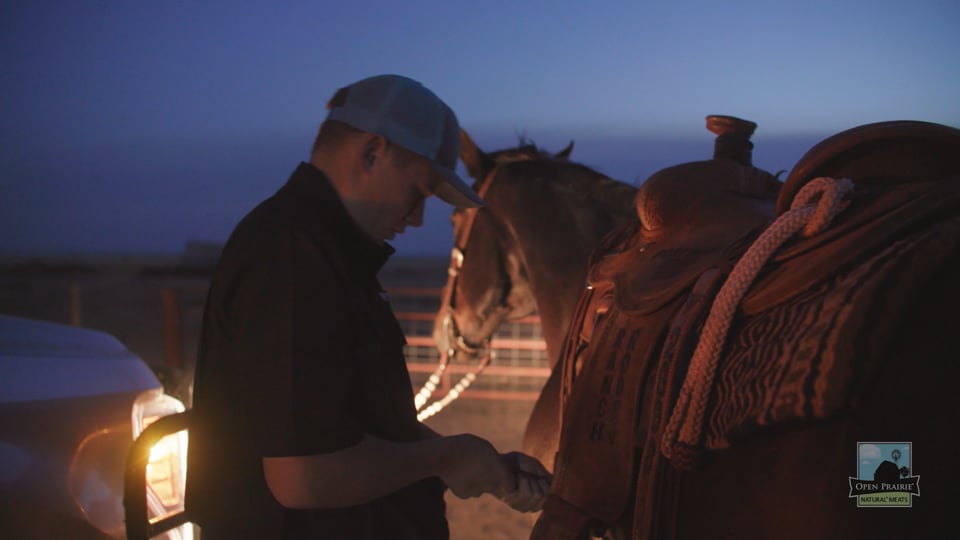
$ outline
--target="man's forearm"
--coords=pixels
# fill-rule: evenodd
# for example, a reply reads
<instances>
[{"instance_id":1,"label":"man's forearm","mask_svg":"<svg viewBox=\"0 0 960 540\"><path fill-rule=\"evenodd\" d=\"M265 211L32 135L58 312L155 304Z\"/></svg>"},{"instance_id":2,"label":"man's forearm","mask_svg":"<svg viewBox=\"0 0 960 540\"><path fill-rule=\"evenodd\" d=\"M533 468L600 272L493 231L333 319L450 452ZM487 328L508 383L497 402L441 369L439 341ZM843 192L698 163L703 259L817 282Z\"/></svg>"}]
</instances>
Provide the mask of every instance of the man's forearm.
<instances>
[{"instance_id":1,"label":"man's forearm","mask_svg":"<svg viewBox=\"0 0 960 540\"><path fill-rule=\"evenodd\" d=\"M441 437L427 428L435 436L414 442L392 442L366 435L357 445L328 454L291 457L263 458L264 472L271 491L279 503L290 508L334 508L358 505L386 495L425 478L443 475L457 457L456 439Z\"/></svg>"}]
</instances>

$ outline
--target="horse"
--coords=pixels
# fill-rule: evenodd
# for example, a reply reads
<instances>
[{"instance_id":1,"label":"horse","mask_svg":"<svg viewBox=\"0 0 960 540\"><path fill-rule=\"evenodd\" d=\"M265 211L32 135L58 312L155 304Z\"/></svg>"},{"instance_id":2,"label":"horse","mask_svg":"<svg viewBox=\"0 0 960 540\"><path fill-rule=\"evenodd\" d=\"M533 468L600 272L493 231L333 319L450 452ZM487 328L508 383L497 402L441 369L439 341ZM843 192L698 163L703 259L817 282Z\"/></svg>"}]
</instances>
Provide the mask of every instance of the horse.
<instances>
[{"instance_id":1,"label":"horse","mask_svg":"<svg viewBox=\"0 0 960 540\"><path fill-rule=\"evenodd\" d=\"M955 363L960 347L951 339L960 289L954 276L960 265L960 130L936 124L902 121L864 125L829 137L808 151L782 183L734 153L715 160L678 165L652 175L636 194L636 217L610 233L588 261L589 287L578 297L555 371L560 373L563 419L553 486L531 538L584 538L591 534L619 538L779 538L901 536L925 537L946 529L949 508L958 499L940 474L952 465L958 408L950 401L958 375ZM859 509L871 501L871 480L856 473L860 448L872 441L902 442L917 451L918 467L901 468L900 503L913 509ZM931 476L920 496L918 470ZM470 256L486 255L470 242Z\"/></svg>"},{"instance_id":2,"label":"horse","mask_svg":"<svg viewBox=\"0 0 960 540\"><path fill-rule=\"evenodd\" d=\"M455 358L470 359L481 355L494 332L505 321L538 312L551 369L555 366L565 332L585 283L587 256L613 228L636 218L632 207L636 188L569 159L574 143L553 154L522 138L517 147L487 153L480 149L465 130L460 131L460 156L474 182L473 188L485 198L486 205L477 209L457 209L452 214L454 242L447 285L443 289L441 306L434 323L434 338L442 355L454 350ZM523 449L551 467L559 433L559 373L554 369L533 409L524 438Z\"/></svg>"}]
</instances>

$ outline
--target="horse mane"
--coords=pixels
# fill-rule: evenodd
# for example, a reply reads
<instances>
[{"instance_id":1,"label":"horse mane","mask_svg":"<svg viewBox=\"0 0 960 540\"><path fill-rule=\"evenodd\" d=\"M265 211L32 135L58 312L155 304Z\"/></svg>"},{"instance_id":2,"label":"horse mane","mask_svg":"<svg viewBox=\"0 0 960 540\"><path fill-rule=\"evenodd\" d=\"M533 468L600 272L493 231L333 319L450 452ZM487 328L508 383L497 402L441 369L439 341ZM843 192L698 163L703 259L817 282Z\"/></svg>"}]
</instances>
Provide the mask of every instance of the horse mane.
<instances>
[{"instance_id":1,"label":"horse mane","mask_svg":"<svg viewBox=\"0 0 960 540\"><path fill-rule=\"evenodd\" d=\"M494 151L487 154L497 162L500 163L517 159L529 158L536 159L548 159L552 158L556 159L554 155L545 149L538 146L534 141L523 134L518 134L518 141L517 146Z\"/></svg>"},{"instance_id":2,"label":"horse mane","mask_svg":"<svg viewBox=\"0 0 960 540\"><path fill-rule=\"evenodd\" d=\"M632 185L613 179L582 164L575 164L595 175L596 185L585 193L588 200L597 201L606 207L614 210L619 218L625 218L636 217L635 202L637 188Z\"/></svg>"},{"instance_id":3,"label":"horse mane","mask_svg":"<svg viewBox=\"0 0 960 540\"><path fill-rule=\"evenodd\" d=\"M552 189L569 193L592 207L596 205L612 210L620 220L635 216L635 205L636 187L603 174L584 164L559 157L537 145L532 139L520 133L517 146L496 151L489 154L494 159L503 163L517 160L513 165L526 181L550 181ZM557 169L563 169L559 175Z\"/></svg>"},{"instance_id":4,"label":"horse mane","mask_svg":"<svg viewBox=\"0 0 960 540\"><path fill-rule=\"evenodd\" d=\"M615 212L618 218L636 217L635 202L637 188L633 186L611 178L581 163L569 162L568 166L572 169L568 174L563 176L564 183L557 177L552 178L555 189L571 193L588 204L597 204Z\"/></svg>"}]
</instances>

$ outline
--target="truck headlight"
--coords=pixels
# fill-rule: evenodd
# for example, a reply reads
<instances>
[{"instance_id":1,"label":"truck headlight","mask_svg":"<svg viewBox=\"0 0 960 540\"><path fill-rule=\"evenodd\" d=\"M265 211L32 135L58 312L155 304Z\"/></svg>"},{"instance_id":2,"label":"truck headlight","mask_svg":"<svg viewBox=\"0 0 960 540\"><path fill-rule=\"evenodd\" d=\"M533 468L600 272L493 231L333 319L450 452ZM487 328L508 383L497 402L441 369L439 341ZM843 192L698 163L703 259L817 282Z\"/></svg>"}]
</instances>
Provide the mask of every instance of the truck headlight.
<instances>
[{"instance_id":1,"label":"truck headlight","mask_svg":"<svg viewBox=\"0 0 960 540\"><path fill-rule=\"evenodd\" d=\"M166 436L156 443L151 450L146 470L147 499L148 511L152 516L160 518L170 513L183 509L187 463L188 433L184 430ZM135 400L132 410L132 424L134 440L138 437L146 427L161 417L185 411L183 403L158 389L143 393ZM192 538L192 527L181 527L176 530L182 538Z\"/></svg>"}]
</instances>

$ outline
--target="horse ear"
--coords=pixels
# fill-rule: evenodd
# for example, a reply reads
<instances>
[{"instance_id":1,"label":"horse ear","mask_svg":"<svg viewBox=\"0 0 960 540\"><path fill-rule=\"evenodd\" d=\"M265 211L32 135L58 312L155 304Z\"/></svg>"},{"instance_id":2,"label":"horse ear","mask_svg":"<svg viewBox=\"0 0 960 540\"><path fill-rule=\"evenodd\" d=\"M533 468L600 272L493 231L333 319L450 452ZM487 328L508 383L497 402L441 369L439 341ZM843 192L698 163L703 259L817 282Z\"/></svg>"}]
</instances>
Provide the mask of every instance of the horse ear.
<instances>
[{"instance_id":1,"label":"horse ear","mask_svg":"<svg viewBox=\"0 0 960 540\"><path fill-rule=\"evenodd\" d=\"M495 160L479 148L477 146L467 132L461 128L460 131L460 158L464 163L471 177L478 182L482 181L486 176L495 166Z\"/></svg>"},{"instance_id":2,"label":"horse ear","mask_svg":"<svg viewBox=\"0 0 960 540\"><path fill-rule=\"evenodd\" d=\"M562 159L568 159L572 151L574 145L574 141L572 139L569 144L564 149L559 152L555 154L555 157Z\"/></svg>"}]
</instances>

